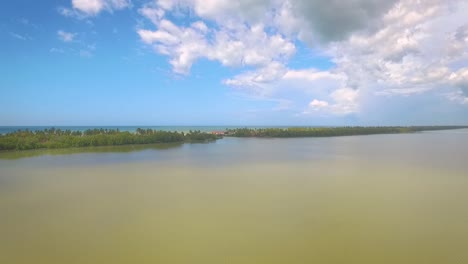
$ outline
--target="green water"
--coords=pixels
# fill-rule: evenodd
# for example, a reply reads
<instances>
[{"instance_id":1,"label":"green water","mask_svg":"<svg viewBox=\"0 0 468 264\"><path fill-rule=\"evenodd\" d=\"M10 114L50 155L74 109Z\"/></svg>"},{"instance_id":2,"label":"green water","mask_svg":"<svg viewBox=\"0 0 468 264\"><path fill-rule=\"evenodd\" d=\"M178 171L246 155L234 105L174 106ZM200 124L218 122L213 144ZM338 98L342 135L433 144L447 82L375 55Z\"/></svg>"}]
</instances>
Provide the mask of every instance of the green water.
<instances>
[{"instance_id":1,"label":"green water","mask_svg":"<svg viewBox=\"0 0 468 264\"><path fill-rule=\"evenodd\" d=\"M164 149L154 148L120 152L105 151L70 154L53 153L25 158L0 159L0 263L280 263L468 263L468 130L458 130L410 134L361 136L333 138L275 139L225 139L209 144L187 144Z\"/></svg>"}]
</instances>

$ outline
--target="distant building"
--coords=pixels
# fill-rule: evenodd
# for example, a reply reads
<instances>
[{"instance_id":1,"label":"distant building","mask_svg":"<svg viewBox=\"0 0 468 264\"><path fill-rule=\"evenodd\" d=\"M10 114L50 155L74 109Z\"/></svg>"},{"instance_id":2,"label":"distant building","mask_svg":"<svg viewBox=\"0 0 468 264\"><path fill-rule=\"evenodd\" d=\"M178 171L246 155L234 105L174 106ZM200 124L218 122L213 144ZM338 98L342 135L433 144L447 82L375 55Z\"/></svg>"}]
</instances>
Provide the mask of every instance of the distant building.
<instances>
[{"instance_id":1,"label":"distant building","mask_svg":"<svg viewBox=\"0 0 468 264\"><path fill-rule=\"evenodd\" d=\"M223 131L212 131L211 134L223 136L225 135L225 132Z\"/></svg>"}]
</instances>

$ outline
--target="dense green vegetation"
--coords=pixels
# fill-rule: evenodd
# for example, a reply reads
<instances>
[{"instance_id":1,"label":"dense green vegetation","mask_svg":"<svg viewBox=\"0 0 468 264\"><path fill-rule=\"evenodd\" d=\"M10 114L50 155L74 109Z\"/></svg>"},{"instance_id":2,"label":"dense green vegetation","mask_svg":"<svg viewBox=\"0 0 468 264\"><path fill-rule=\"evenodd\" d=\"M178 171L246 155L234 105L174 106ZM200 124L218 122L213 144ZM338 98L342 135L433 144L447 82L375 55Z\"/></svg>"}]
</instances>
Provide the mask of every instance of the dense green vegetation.
<instances>
[{"instance_id":1,"label":"dense green vegetation","mask_svg":"<svg viewBox=\"0 0 468 264\"><path fill-rule=\"evenodd\" d=\"M303 127L281 128L259 128L255 129L247 128L227 129L225 134L226 136L241 137L280 137L284 138L291 137L325 137L340 136L359 135L382 134L407 133L424 131L435 130L444 130L449 129L468 128L465 126L413 126L409 127Z\"/></svg>"},{"instance_id":2,"label":"dense green vegetation","mask_svg":"<svg viewBox=\"0 0 468 264\"><path fill-rule=\"evenodd\" d=\"M189 131L188 133L178 132L160 131L149 129L142 129L138 128L135 133L125 131L102 129L91 129L84 131L74 131L51 128L38 131L20 130L0 136L0 150L18 150L41 149L51 149L81 147L104 146L111 146L137 144L172 143L210 141L221 137L212 134L198 131Z\"/></svg>"},{"instance_id":3,"label":"dense green vegetation","mask_svg":"<svg viewBox=\"0 0 468 264\"><path fill-rule=\"evenodd\" d=\"M114 146L147 144L168 143L200 142L216 140L222 137L209 133L197 131L181 132L173 132L139 128L133 133L126 131L103 129L89 129L85 131L74 131L51 128L37 131L25 130L19 130L8 134L0 135L0 151L11 150L55 149L89 147L102 146ZM409 127L302 127L280 128L245 128L227 129L224 136L241 137L278 137L282 138L293 137L324 137L358 135L383 134L408 133L433 130L440 130L464 128L468 128L468 126L413 126Z\"/></svg>"}]
</instances>

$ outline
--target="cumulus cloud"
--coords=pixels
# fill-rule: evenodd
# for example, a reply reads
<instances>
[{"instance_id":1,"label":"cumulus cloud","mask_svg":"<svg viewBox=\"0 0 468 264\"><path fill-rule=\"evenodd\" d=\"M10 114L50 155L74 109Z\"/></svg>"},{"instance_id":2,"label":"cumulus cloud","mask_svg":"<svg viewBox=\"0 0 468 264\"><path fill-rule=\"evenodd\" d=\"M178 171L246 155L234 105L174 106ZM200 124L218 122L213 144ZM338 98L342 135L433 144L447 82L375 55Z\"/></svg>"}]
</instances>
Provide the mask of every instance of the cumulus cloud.
<instances>
[{"instance_id":1,"label":"cumulus cloud","mask_svg":"<svg viewBox=\"0 0 468 264\"><path fill-rule=\"evenodd\" d=\"M452 73L449 78L451 84L458 88L460 89L451 93L450 92L448 98L453 101L458 102L462 104L468 104L468 68L466 67L462 68L456 72Z\"/></svg>"},{"instance_id":2,"label":"cumulus cloud","mask_svg":"<svg viewBox=\"0 0 468 264\"><path fill-rule=\"evenodd\" d=\"M241 25L231 28L222 28L218 30L213 29L209 30L205 23L201 21L197 21L186 27L179 26L168 20L163 18L158 21L159 13L155 10L144 9L139 11L144 14L154 22L156 19L157 30L139 29L138 33L142 41L147 44L152 45L157 52L169 56L171 65L176 73L184 74L188 73L192 65L197 59L204 58L219 62L225 66L237 67L242 66L255 66L264 67L271 63L275 63L287 59L295 53L295 45L290 41L279 34L270 35L265 32L265 28L261 24L251 25Z\"/></svg>"},{"instance_id":3,"label":"cumulus cloud","mask_svg":"<svg viewBox=\"0 0 468 264\"><path fill-rule=\"evenodd\" d=\"M76 35L76 33L67 32L62 30L57 31L57 33L60 40L62 40L64 42L72 42L74 39Z\"/></svg>"},{"instance_id":4,"label":"cumulus cloud","mask_svg":"<svg viewBox=\"0 0 468 264\"><path fill-rule=\"evenodd\" d=\"M223 24L238 21L244 21L248 23L275 23L282 30L291 33L298 33L305 37L310 39L327 41L340 40L344 38L354 31L362 29L368 29L370 25L377 23L380 16L384 14L395 4L396 0L357 0L353 1L327 0L242 0L235 1L220 0L160 0L155 2L158 8L169 11L182 8L189 8L198 16L204 19L212 20Z\"/></svg>"},{"instance_id":5,"label":"cumulus cloud","mask_svg":"<svg viewBox=\"0 0 468 264\"><path fill-rule=\"evenodd\" d=\"M259 22L268 15L268 11L272 8L272 4L279 1L265 0L239 0L235 1L225 0L156 0L156 5L157 7L167 11L186 9L190 9L196 16L206 19L216 21L219 23L225 23L229 21L239 20L246 21L250 23L254 23Z\"/></svg>"},{"instance_id":6,"label":"cumulus cloud","mask_svg":"<svg viewBox=\"0 0 468 264\"><path fill-rule=\"evenodd\" d=\"M358 112L359 108L357 100L359 95L358 90L353 89L344 87L346 88L341 88L336 90L330 95L336 103L332 106L332 112L338 114L348 114Z\"/></svg>"},{"instance_id":7,"label":"cumulus cloud","mask_svg":"<svg viewBox=\"0 0 468 264\"><path fill-rule=\"evenodd\" d=\"M273 91L271 84L271 82L280 80L287 72L287 68L282 64L278 62L272 62L262 67L252 71L248 71L241 74L237 75L232 78L224 80L224 84L228 85L242 89L248 89L248 91L256 93L258 95L272 95Z\"/></svg>"},{"instance_id":8,"label":"cumulus cloud","mask_svg":"<svg viewBox=\"0 0 468 264\"><path fill-rule=\"evenodd\" d=\"M309 107L313 109L313 110L317 110L328 107L329 105L329 103L325 101L322 101L315 99L313 101L309 103Z\"/></svg>"},{"instance_id":9,"label":"cumulus cloud","mask_svg":"<svg viewBox=\"0 0 468 264\"><path fill-rule=\"evenodd\" d=\"M456 72L453 72L450 76L449 78L453 85L460 88L465 95L468 96L468 67L464 67L466 68L462 68Z\"/></svg>"},{"instance_id":10,"label":"cumulus cloud","mask_svg":"<svg viewBox=\"0 0 468 264\"><path fill-rule=\"evenodd\" d=\"M269 32L269 29L263 20L256 19L253 23L255 17L259 17L271 1L202 1L196 0L160 1L146 5L139 9L139 13L152 22L156 29L139 29L138 34L143 42L150 45L159 53L170 56L169 61L176 73L187 74L195 61L201 58L217 61L224 66L235 67L252 66L260 68L273 67L279 63L285 63L296 51L294 43L282 34ZM192 12L200 19L188 26L180 26L167 19L164 14L173 11L187 12L187 17ZM218 27L208 27L204 21L214 21ZM269 66L270 62L274 65Z\"/></svg>"},{"instance_id":11,"label":"cumulus cloud","mask_svg":"<svg viewBox=\"0 0 468 264\"><path fill-rule=\"evenodd\" d=\"M68 8L61 7L58 9L59 13L65 16L73 17L77 17L79 18L83 16L94 16L101 12L101 11L106 10L111 12L114 10L120 10L126 8L130 6L131 2L130 0L72 0L71 2L73 10Z\"/></svg>"},{"instance_id":12,"label":"cumulus cloud","mask_svg":"<svg viewBox=\"0 0 468 264\"><path fill-rule=\"evenodd\" d=\"M206 59L215 61L226 67L235 67L244 71L222 81L225 85L269 99L284 100L298 104L308 113L318 110L340 115L358 113L373 98L384 98L390 96L416 96L427 93L457 103L467 104L468 86L466 66L468 59L468 21L465 14L468 9L468 2L460 0L445 1L441 0L414 1L408 0L361 0L349 1L327 0L241 0L237 1L167 0L157 0L142 6L138 12L150 22L150 26L141 26L137 31L142 42L153 48L155 52L167 56L174 72L187 75L198 59ZM334 64L331 69L290 68L289 61L296 53L300 41L330 57ZM188 17L190 22L177 22L177 17ZM308 97L307 103L301 100Z\"/></svg>"},{"instance_id":13,"label":"cumulus cloud","mask_svg":"<svg viewBox=\"0 0 468 264\"><path fill-rule=\"evenodd\" d=\"M463 23L468 23L462 10L467 10L468 5L461 1L455 2L433 1L401 1L382 18L382 27L374 33L359 33L351 35L349 39L332 45L328 52L334 57L337 65L337 70L344 73L348 78L348 85L353 88L372 89L377 93L384 94L409 94L420 93L446 86L451 85L450 77L458 70L456 65L467 58L468 44L464 29Z\"/></svg>"},{"instance_id":14,"label":"cumulus cloud","mask_svg":"<svg viewBox=\"0 0 468 264\"><path fill-rule=\"evenodd\" d=\"M358 91L348 88L341 88L333 92L330 96L334 104L331 104L327 101L322 100L314 99L310 102L307 109L302 114L313 114L318 111L330 113L338 115L345 115L353 113L358 112L359 108L357 103Z\"/></svg>"},{"instance_id":15,"label":"cumulus cloud","mask_svg":"<svg viewBox=\"0 0 468 264\"><path fill-rule=\"evenodd\" d=\"M104 7L104 1L102 0L72 0L72 4L73 8L77 9L87 14L94 15L100 12Z\"/></svg>"},{"instance_id":16,"label":"cumulus cloud","mask_svg":"<svg viewBox=\"0 0 468 264\"><path fill-rule=\"evenodd\" d=\"M291 81L291 82L298 81L304 83L312 83L316 81L321 81L322 86L327 83L331 83L331 86L336 85L337 82L344 82L346 77L340 74L329 71L322 71L312 68L307 69L303 69L297 70L290 69L284 76L284 80Z\"/></svg>"},{"instance_id":17,"label":"cumulus cloud","mask_svg":"<svg viewBox=\"0 0 468 264\"><path fill-rule=\"evenodd\" d=\"M199 58L203 57L205 52L208 48L209 44L205 38L204 33L195 26L184 27L180 27L168 20L162 19L159 23L158 29L154 31L141 29L138 33L142 41L153 46L156 51L162 54L170 56L170 63L173 67L174 72L181 74L187 74L193 63Z\"/></svg>"},{"instance_id":18,"label":"cumulus cloud","mask_svg":"<svg viewBox=\"0 0 468 264\"><path fill-rule=\"evenodd\" d=\"M298 1L291 1L293 10L292 14L295 14L301 21L301 28L306 30L299 30L307 40L333 41L342 40L349 36L353 32L359 30L367 30L371 28L379 22L379 18L384 14L395 4L396 0L356 0L352 1L330 0L300 0Z\"/></svg>"}]
</instances>

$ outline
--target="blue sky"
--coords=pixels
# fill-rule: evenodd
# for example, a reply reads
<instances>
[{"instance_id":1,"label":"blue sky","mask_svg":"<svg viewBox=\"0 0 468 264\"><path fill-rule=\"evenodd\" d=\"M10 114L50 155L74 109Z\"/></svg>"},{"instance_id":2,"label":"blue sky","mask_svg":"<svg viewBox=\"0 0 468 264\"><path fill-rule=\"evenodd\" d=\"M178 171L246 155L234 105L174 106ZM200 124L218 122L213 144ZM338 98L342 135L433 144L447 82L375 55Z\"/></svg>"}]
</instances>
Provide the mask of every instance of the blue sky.
<instances>
[{"instance_id":1,"label":"blue sky","mask_svg":"<svg viewBox=\"0 0 468 264\"><path fill-rule=\"evenodd\" d=\"M401 125L424 124L468 124L468 20L466 16L468 5L465 1L434 1L430 2L361 0L343 3L339 1L303 0L278 1L274 0L207 1L195 0L62 0L25 1L17 0L3 2L0 11L0 107L0 126L29 125Z\"/></svg>"}]
</instances>

